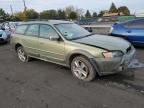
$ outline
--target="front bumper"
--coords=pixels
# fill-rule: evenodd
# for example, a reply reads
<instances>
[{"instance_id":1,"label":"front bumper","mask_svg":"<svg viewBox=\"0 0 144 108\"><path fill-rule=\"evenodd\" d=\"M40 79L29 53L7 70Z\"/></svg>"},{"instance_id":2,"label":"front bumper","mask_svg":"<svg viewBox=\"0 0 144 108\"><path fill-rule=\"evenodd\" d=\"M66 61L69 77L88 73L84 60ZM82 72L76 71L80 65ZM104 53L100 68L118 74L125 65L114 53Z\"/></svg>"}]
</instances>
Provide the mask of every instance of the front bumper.
<instances>
[{"instance_id":1,"label":"front bumper","mask_svg":"<svg viewBox=\"0 0 144 108\"><path fill-rule=\"evenodd\" d=\"M129 52L127 53L122 57L112 58L107 59L105 58L95 58L93 59L93 63L95 67L98 72L99 75L105 75L112 74L124 71L129 70L129 66L132 62L135 57L135 52L136 52L134 48Z\"/></svg>"}]
</instances>

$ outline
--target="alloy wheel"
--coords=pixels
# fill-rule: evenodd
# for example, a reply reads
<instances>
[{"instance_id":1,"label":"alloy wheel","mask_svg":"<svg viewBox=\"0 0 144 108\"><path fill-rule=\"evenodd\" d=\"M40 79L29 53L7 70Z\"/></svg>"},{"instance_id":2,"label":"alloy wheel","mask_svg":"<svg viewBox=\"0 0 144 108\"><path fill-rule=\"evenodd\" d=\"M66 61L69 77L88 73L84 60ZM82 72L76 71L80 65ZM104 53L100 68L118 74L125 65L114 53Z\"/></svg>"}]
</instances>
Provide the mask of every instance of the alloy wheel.
<instances>
[{"instance_id":1,"label":"alloy wheel","mask_svg":"<svg viewBox=\"0 0 144 108\"><path fill-rule=\"evenodd\" d=\"M73 71L76 77L80 78L78 79L82 79L82 80L87 78L89 73L89 70L87 66L83 61L79 60L75 60L72 66Z\"/></svg>"},{"instance_id":2,"label":"alloy wheel","mask_svg":"<svg viewBox=\"0 0 144 108\"><path fill-rule=\"evenodd\" d=\"M25 62L27 58L23 49L21 48L19 48L17 52L18 54L19 59L23 62Z\"/></svg>"}]
</instances>

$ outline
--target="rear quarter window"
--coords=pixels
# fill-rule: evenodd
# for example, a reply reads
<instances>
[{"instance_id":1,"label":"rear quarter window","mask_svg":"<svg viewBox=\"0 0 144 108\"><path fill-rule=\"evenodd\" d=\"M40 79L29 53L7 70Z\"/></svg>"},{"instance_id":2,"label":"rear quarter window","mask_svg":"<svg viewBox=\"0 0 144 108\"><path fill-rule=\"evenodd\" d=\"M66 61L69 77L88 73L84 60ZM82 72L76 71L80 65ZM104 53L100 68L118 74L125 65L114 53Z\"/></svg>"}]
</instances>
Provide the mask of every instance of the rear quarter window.
<instances>
[{"instance_id":1,"label":"rear quarter window","mask_svg":"<svg viewBox=\"0 0 144 108\"><path fill-rule=\"evenodd\" d=\"M29 25L19 25L21 26L17 26L16 31L15 33L18 34L24 34L28 26Z\"/></svg>"}]
</instances>

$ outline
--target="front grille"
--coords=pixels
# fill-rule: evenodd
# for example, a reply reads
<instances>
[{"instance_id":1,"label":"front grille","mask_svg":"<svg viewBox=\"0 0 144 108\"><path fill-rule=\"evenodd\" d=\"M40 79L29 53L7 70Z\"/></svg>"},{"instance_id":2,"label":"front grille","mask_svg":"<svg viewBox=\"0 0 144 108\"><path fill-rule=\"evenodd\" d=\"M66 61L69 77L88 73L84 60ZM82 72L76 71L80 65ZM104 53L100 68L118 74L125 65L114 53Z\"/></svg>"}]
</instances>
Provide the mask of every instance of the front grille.
<instances>
[{"instance_id":1,"label":"front grille","mask_svg":"<svg viewBox=\"0 0 144 108\"><path fill-rule=\"evenodd\" d=\"M129 46L126 50L126 53L129 53L131 51L132 47L133 46Z\"/></svg>"}]
</instances>

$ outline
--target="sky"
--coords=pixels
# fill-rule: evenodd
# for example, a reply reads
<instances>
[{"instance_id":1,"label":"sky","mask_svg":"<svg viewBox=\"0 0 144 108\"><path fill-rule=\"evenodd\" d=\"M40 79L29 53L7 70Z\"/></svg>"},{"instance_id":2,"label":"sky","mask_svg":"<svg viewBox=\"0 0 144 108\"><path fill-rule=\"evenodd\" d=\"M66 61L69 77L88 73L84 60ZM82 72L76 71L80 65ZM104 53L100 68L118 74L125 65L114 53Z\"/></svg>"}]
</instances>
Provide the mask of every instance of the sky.
<instances>
[{"instance_id":1,"label":"sky","mask_svg":"<svg viewBox=\"0 0 144 108\"><path fill-rule=\"evenodd\" d=\"M109 9L112 2L114 2L115 3L117 7L125 5L126 7L127 5L131 12L132 13L139 13L143 12L144 14L144 0L25 0L27 8L32 9L30 8L37 10L35 11L41 12L42 10L57 9L62 9L66 7L67 6L72 5L78 8L81 8L85 10L89 9L92 12L99 12L101 10L107 10ZM14 12L22 11L24 8L22 0L0 0L0 8L3 8L6 12L10 13L11 12L10 7L11 4Z\"/></svg>"}]
</instances>

